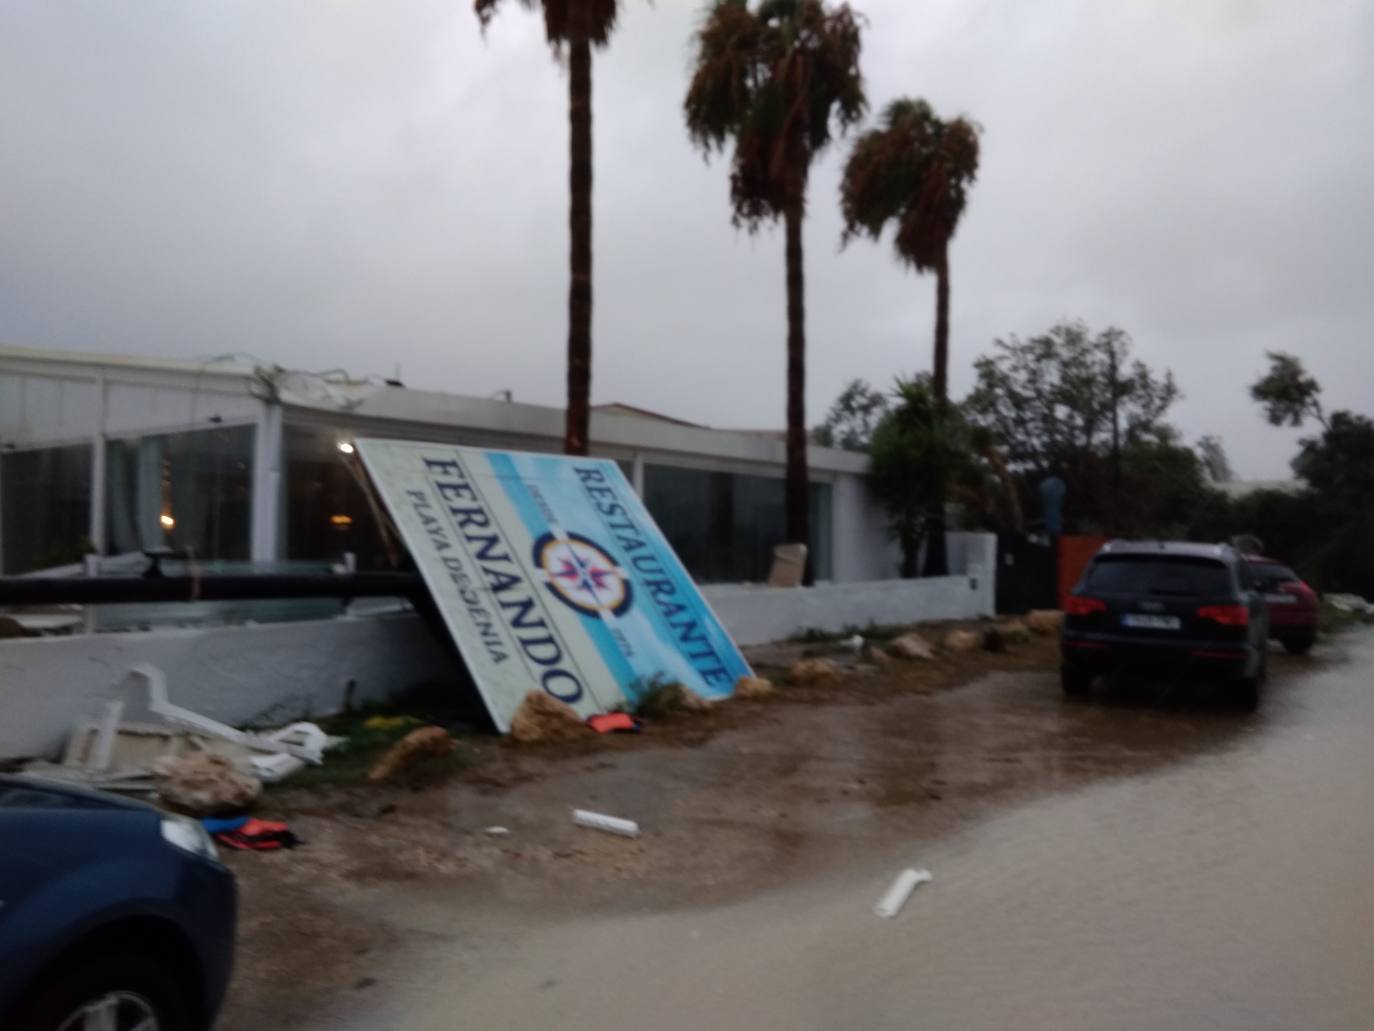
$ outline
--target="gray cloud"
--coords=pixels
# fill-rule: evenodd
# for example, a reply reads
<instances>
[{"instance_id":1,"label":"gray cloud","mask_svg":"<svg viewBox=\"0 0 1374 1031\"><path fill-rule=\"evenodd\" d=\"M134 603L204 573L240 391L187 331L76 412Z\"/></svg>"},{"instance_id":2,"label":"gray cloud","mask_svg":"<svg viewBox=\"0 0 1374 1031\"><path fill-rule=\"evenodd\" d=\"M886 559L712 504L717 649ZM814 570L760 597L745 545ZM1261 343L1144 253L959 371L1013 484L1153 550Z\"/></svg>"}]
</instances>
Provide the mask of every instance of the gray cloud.
<instances>
[{"instance_id":1,"label":"gray cloud","mask_svg":"<svg viewBox=\"0 0 1374 1031\"><path fill-rule=\"evenodd\" d=\"M561 402L566 278L566 81L543 44L539 20L512 5L483 38L465 0L378 4L17 1L0 10L0 338L15 343L186 357L243 350L301 367L402 373L409 382L481 395L510 387L524 400ZM1374 361L1358 343L1374 319L1374 294L1364 286L1374 257L1374 139L1367 97L1374 95L1374 16L1356 0L1189 2L877 0L867 3L866 71L875 108L899 93L926 95L941 111L969 113L986 127L984 168L953 255L955 391L971 385L971 360L998 335L1034 333L1062 316L1128 328L1145 360L1174 369L1188 395L1176 415L1188 436L1220 432L1243 475L1283 475L1296 434L1264 427L1244 391L1268 347L1303 353L1336 406L1368 407ZM680 117L696 3L628 0L621 30L596 65L596 394L727 427L780 425L783 407L783 275L780 233L738 234L729 223L726 161L706 162L687 145ZM816 417L850 376L881 382L929 366L934 283L903 271L883 246L857 242L841 254L835 198L843 145L814 169L808 230L809 408Z\"/></svg>"}]
</instances>

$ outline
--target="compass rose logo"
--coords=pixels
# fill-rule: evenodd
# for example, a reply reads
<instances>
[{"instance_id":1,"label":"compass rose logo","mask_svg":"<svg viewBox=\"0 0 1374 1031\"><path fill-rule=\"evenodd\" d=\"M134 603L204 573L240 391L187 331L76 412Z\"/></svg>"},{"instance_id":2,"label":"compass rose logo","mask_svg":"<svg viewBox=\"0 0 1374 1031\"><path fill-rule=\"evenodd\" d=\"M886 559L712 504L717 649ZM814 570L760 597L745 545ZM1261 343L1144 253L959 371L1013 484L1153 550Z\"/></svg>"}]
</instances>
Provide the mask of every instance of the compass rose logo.
<instances>
[{"instance_id":1,"label":"compass rose logo","mask_svg":"<svg viewBox=\"0 0 1374 1031\"><path fill-rule=\"evenodd\" d=\"M597 617L622 615L631 604L631 584L626 574L602 547L580 534L570 533L558 534L546 533L534 543L533 556L538 578L563 602L581 613Z\"/></svg>"}]
</instances>

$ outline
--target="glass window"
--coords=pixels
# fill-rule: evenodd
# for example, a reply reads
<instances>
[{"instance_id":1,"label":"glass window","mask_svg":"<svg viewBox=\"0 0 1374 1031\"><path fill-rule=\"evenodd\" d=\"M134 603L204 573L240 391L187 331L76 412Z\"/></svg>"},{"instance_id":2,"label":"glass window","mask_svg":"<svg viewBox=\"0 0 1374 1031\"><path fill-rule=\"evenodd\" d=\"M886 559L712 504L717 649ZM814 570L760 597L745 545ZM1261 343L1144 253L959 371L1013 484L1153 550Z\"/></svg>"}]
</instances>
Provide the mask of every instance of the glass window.
<instances>
[{"instance_id":1,"label":"glass window","mask_svg":"<svg viewBox=\"0 0 1374 1031\"><path fill-rule=\"evenodd\" d=\"M5 574L16 574L77 562L89 548L92 446L76 445L6 453L0 457L0 542L3 546L0 565Z\"/></svg>"},{"instance_id":2,"label":"glass window","mask_svg":"<svg viewBox=\"0 0 1374 1031\"><path fill-rule=\"evenodd\" d=\"M700 582L765 582L771 569L773 547L785 542L785 488L783 479L648 464L645 470L645 505L692 576ZM812 484L810 490L811 539L808 559L816 580L830 577L830 485Z\"/></svg>"},{"instance_id":3,"label":"glass window","mask_svg":"<svg viewBox=\"0 0 1374 1031\"><path fill-rule=\"evenodd\" d=\"M1202 597L1232 594L1231 572L1223 563L1201 559L1191 559L1174 557L1156 558L1137 556L1108 557L1095 560L1088 574L1085 585L1088 591L1109 594L1147 594Z\"/></svg>"},{"instance_id":4,"label":"glass window","mask_svg":"<svg viewBox=\"0 0 1374 1031\"><path fill-rule=\"evenodd\" d=\"M107 448L107 546L110 553L121 554L160 546L192 551L196 557L210 559L247 559L250 551L253 427L229 427L109 441Z\"/></svg>"},{"instance_id":5,"label":"glass window","mask_svg":"<svg viewBox=\"0 0 1374 1031\"><path fill-rule=\"evenodd\" d=\"M285 516L287 557L292 560L320 560L338 563L346 551L354 553L359 569L390 569L391 564L369 500L359 483L359 476L364 476L357 454L345 455L337 445L349 436L342 431L288 425L285 430L286 475Z\"/></svg>"}]
</instances>

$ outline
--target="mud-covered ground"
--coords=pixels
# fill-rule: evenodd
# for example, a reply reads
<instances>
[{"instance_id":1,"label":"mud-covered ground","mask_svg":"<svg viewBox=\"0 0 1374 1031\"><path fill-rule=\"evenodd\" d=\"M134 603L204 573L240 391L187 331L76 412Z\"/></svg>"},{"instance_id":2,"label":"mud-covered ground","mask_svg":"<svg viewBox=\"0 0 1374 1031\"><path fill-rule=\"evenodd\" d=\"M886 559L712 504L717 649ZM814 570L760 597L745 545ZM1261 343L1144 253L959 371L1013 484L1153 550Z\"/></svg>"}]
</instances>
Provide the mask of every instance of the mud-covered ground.
<instances>
[{"instance_id":1,"label":"mud-covered ground","mask_svg":"<svg viewBox=\"0 0 1374 1031\"><path fill-rule=\"evenodd\" d=\"M403 998L416 990L417 970L480 967L506 951L517 965L523 945L579 922L729 909L782 890L887 863L886 856L955 836L1015 803L1147 773L1227 750L1264 726L1265 715L1244 715L1221 705L1136 696L1067 704L1057 688L1054 639L1040 636L1006 654L951 655L848 677L828 687L784 688L761 702L736 701L648 728L643 735L604 737L576 747L532 749L479 741L472 766L449 784L417 791L374 787L273 792L262 815L286 818L308 844L290 853L230 856L240 881L242 907L237 977L221 1026L226 1031L367 1026L408 1028ZM575 827L569 817L574 806L637 819L644 835L633 841ZM1332 648L1306 661L1273 655L1274 692L1340 659ZM529 970L531 992L547 980Z\"/></svg>"}]
</instances>

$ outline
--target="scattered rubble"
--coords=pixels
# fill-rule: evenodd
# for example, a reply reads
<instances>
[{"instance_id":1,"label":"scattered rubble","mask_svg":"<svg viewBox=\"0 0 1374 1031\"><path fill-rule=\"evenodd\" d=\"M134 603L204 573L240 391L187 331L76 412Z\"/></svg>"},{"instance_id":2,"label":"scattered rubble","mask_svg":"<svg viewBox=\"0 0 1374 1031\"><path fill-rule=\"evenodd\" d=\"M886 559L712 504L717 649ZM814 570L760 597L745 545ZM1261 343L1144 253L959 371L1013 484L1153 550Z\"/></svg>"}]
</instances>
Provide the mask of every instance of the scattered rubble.
<instances>
[{"instance_id":1,"label":"scattered rubble","mask_svg":"<svg viewBox=\"0 0 1374 1031\"><path fill-rule=\"evenodd\" d=\"M1337 593L1324 595L1324 600L1339 611L1350 614L1365 616L1374 615L1374 604L1358 595Z\"/></svg>"},{"instance_id":2,"label":"scattered rubble","mask_svg":"<svg viewBox=\"0 0 1374 1031\"><path fill-rule=\"evenodd\" d=\"M861 657L863 661L879 671L886 669L891 666L893 660L890 654L880 646L869 643L865 647Z\"/></svg>"},{"instance_id":3,"label":"scattered rubble","mask_svg":"<svg viewBox=\"0 0 1374 1031\"><path fill-rule=\"evenodd\" d=\"M416 765L428 759L449 754L456 747L456 743L446 729L436 726L426 726L410 732L381 757L368 774L369 781L376 783L389 782L413 770Z\"/></svg>"},{"instance_id":4,"label":"scattered rubble","mask_svg":"<svg viewBox=\"0 0 1374 1031\"><path fill-rule=\"evenodd\" d=\"M625 837L636 838L641 834L638 824L633 821L585 810L575 809L573 813L573 819L576 824L583 827L600 830Z\"/></svg>"},{"instance_id":5,"label":"scattered rubble","mask_svg":"<svg viewBox=\"0 0 1374 1031\"><path fill-rule=\"evenodd\" d=\"M955 629L948 632L943 639L943 648L947 651L958 653L965 653L979 649L983 644L982 638L972 631Z\"/></svg>"},{"instance_id":6,"label":"scattered rubble","mask_svg":"<svg viewBox=\"0 0 1374 1031\"><path fill-rule=\"evenodd\" d=\"M934 658L934 653L928 641L920 635L914 632L909 632L898 637L891 641L888 646L889 653L899 658L909 660L928 660Z\"/></svg>"},{"instance_id":7,"label":"scattered rubble","mask_svg":"<svg viewBox=\"0 0 1374 1031\"><path fill-rule=\"evenodd\" d=\"M594 733L572 707L542 691L530 691L525 696L511 721L510 735L515 741L526 744L568 741L580 739Z\"/></svg>"},{"instance_id":8,"label":"scattered rubble","mask_svg":"<svg viewBox=\"0 0 1374 1031\"><path fill-rule=\"evenodd\" d=\"M895 918L918 885L932 881L932 876L928 870L909 868L901 872L874 908L875 915L888 919Z\"/></svg>"},{"instance_id":9,"label":"scattered rubble","mask_svg":"<svg viewBox=\"0 0 1374 1031\"><path fill-rule=\"evenodd\" d=\"M834 661L826 658L809 658L800 660L789 669L786 679L788 684L795 686L805 686L832 681L839 677L840 669Z\"/></svg>"},{"instance_id":10,"label":"scattered rubble","mask_svg":"<svg viewBox=\"0 0 1374 1031\"><path fill-rule=\"evenodd\" d=\"M157 780L157 795L169 806L192 815L201 816L214 816L241 812L251 807L264 790L260 780L236 771L232 761L221 755L203 754L178 757L165 757L157 761L154 770Z\"/></svg>"},{"instance_id":11,"label":"scattered rubble","mask_svg":"<svg viewBox=\"0 0 1374 1031\"><path fill-rule=\"evenodd\" d=\"M743 676L737 682L734 689L734 697L741 699L755 699L765 697L772 694L774 690L772 682L764 678L753 676Z\"/></svg>"},{"instance_id":12,"label":"scattered rubble","mask_svg":"<svg viewBox=\"0 0 1374 1031\"><path fill-rule=\"evenodd\" d=\"M1058 610L1033 610L1025 618L1025 625L1033 632L1046 635L1058 633L1063 621L1063 612Z\"/></svg>"}]
</instances>

